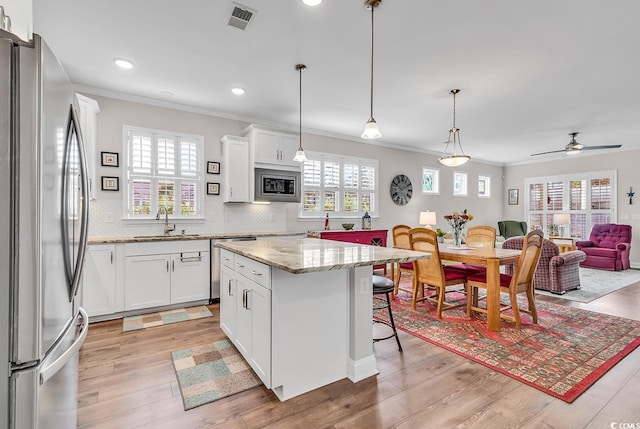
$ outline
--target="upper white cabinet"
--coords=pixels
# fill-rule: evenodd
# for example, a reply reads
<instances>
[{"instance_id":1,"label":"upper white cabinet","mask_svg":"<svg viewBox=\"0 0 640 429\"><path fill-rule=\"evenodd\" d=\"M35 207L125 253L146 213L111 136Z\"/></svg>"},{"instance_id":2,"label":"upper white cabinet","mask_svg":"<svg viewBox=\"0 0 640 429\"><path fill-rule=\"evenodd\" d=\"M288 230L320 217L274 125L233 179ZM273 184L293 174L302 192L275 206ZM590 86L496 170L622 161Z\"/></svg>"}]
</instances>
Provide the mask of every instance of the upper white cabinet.
<instances>
[{"instance_id":1,"label":"upper white cabinet","mask_svg":"<svg viewBox=\"0 0 640 429\"><path fill-rule=\"evenodd\" d=\"M249 139L235 136L225 135L221 140L223 160L222 176L223 174L222 193L224 202L250 202L250 186L252 174L250 163L250 158Z\"/></svg>"},{"instance_id":2,"label":"upper white cabinet","mask_svg":"<svg viewBox=\"0 0 640 429\"><path fill-rule=\"evenodd\" d=\"M300 171L300 162L292 161L299 146L298 135L296 134L284 132L266 127L252 124L243 131L243 136L248 137L250 141L252 149L252 159L255 167L276 168L283 168Z\"/></svg>"},{"instance_id":3,"label":"upper white cabinet","mask_svg":"<svg viewBox=\"0 0 640 429\"><path fill-rule=\"evenodd\" d=\"M33 26L32 7L32 0L2 0L0 3L4 8L4 14L9 17L11 29L6 29L21 38L22 40L29 41L32 37Z\"/></svg>"},{"instance_id":4,"label":"upper white cabinet","mask_svg":"<svg viewBox=\"0 0 640 429\"><path fill-rule=\"evenodd\" d=\"M97 181L97 169L99 153L97 149L97 115L101 111L97 101L80 94L76 94L79 106L79 117L81 130L84 141L86 152L89 181L89 196L91 200L96 198L98 184Z\"/></svg>"}]
</instances>

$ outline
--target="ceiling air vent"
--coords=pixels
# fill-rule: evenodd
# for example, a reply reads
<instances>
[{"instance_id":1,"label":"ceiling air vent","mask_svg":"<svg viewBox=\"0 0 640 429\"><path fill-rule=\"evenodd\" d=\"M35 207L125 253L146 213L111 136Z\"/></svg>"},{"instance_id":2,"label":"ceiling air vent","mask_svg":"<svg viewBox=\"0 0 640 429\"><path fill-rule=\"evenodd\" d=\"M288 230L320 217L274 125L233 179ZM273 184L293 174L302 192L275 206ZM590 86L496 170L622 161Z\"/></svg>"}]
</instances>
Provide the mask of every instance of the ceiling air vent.
<instances>
[{"instance_id":1,"label":"ceiling air vent","mask_svg":"<svg viewBox=\"0 0 640 429\"><path fill-rule=\"evenodd\" d=\"M233 27L237 28L244 31L254 15L256 11L248 8L239 4L231 3L230 14L227 24Z\"/></svg>"}]
</instances>

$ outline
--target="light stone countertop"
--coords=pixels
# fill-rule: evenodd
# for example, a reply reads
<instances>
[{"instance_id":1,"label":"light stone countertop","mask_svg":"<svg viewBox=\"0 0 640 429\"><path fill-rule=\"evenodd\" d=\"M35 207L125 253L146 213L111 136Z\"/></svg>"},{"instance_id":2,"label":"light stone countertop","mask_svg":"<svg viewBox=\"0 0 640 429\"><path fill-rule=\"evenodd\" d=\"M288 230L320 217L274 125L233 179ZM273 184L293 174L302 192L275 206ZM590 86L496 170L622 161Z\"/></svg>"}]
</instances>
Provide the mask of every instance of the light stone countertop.
<instances>
[{"instance_id":1,"label":"light stone countertop","mask_svg":"<svg viewBox=\"0 0 640 429\"><path fill-rule=\"evenodd\" d=\"M408 262L431 257L428 253L399 249L312 238L287 239L272 241L234 241L217 243L218 247L294 274L298 274L343 269L362 266L401 262Z\"/></svg>"},{"instance_id":2,"label":"light stone countertop","mask_svg":"<svg viewBox=\"0 0 640 429\"><path fill-rule=\"evenodd\" d=\"M230 239L258 237L300 236L306 235L306 232L238 232L234 233L213 233L191 234L185 234L175 233L167 236L163 235L120 236L96 237L88 237L88 244L132 243L144 242L163 241L188 240Z\"/></svg>"}]
</instances>

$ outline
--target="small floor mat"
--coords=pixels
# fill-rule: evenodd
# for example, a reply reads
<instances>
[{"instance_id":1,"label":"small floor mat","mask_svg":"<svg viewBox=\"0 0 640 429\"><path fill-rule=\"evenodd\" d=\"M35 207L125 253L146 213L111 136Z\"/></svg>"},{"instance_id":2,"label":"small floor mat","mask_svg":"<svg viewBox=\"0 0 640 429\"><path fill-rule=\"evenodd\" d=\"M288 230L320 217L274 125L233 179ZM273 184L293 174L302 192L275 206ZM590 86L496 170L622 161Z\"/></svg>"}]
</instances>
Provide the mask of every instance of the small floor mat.
<instances>
[{"instance_id":1,"label":"small floor mat","mask_svg":"<svg viewBox=\"0 0 640 429\"><path fill-rule=\"evenodd\" d=\"M203 318L212 316L212 314L205 305L192 307L177 309L126 317L123 320L123 332L136 330L173 323Z\"/></svg>"}]
</instances>

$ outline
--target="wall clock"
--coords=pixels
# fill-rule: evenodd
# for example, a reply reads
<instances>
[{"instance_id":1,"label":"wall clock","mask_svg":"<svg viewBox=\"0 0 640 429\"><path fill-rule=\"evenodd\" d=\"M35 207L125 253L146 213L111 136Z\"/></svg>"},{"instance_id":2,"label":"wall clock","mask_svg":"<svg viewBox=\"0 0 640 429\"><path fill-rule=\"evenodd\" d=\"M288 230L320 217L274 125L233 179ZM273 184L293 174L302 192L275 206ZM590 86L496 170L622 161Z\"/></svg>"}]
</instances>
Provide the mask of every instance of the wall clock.
<instances>
[{"instance_id":1,"label":"wall clock","mask_svg":"<svg viewBox=\"0 0 640 429\"><path fill-rule=\"evenodd\" d=\"M400 174L394 177L391 183L390 188L390 195L394 203L398 205L404 205L408 203L412 196L412 185L410 180L406 175Z\"/></svg>"}]
</instances>

